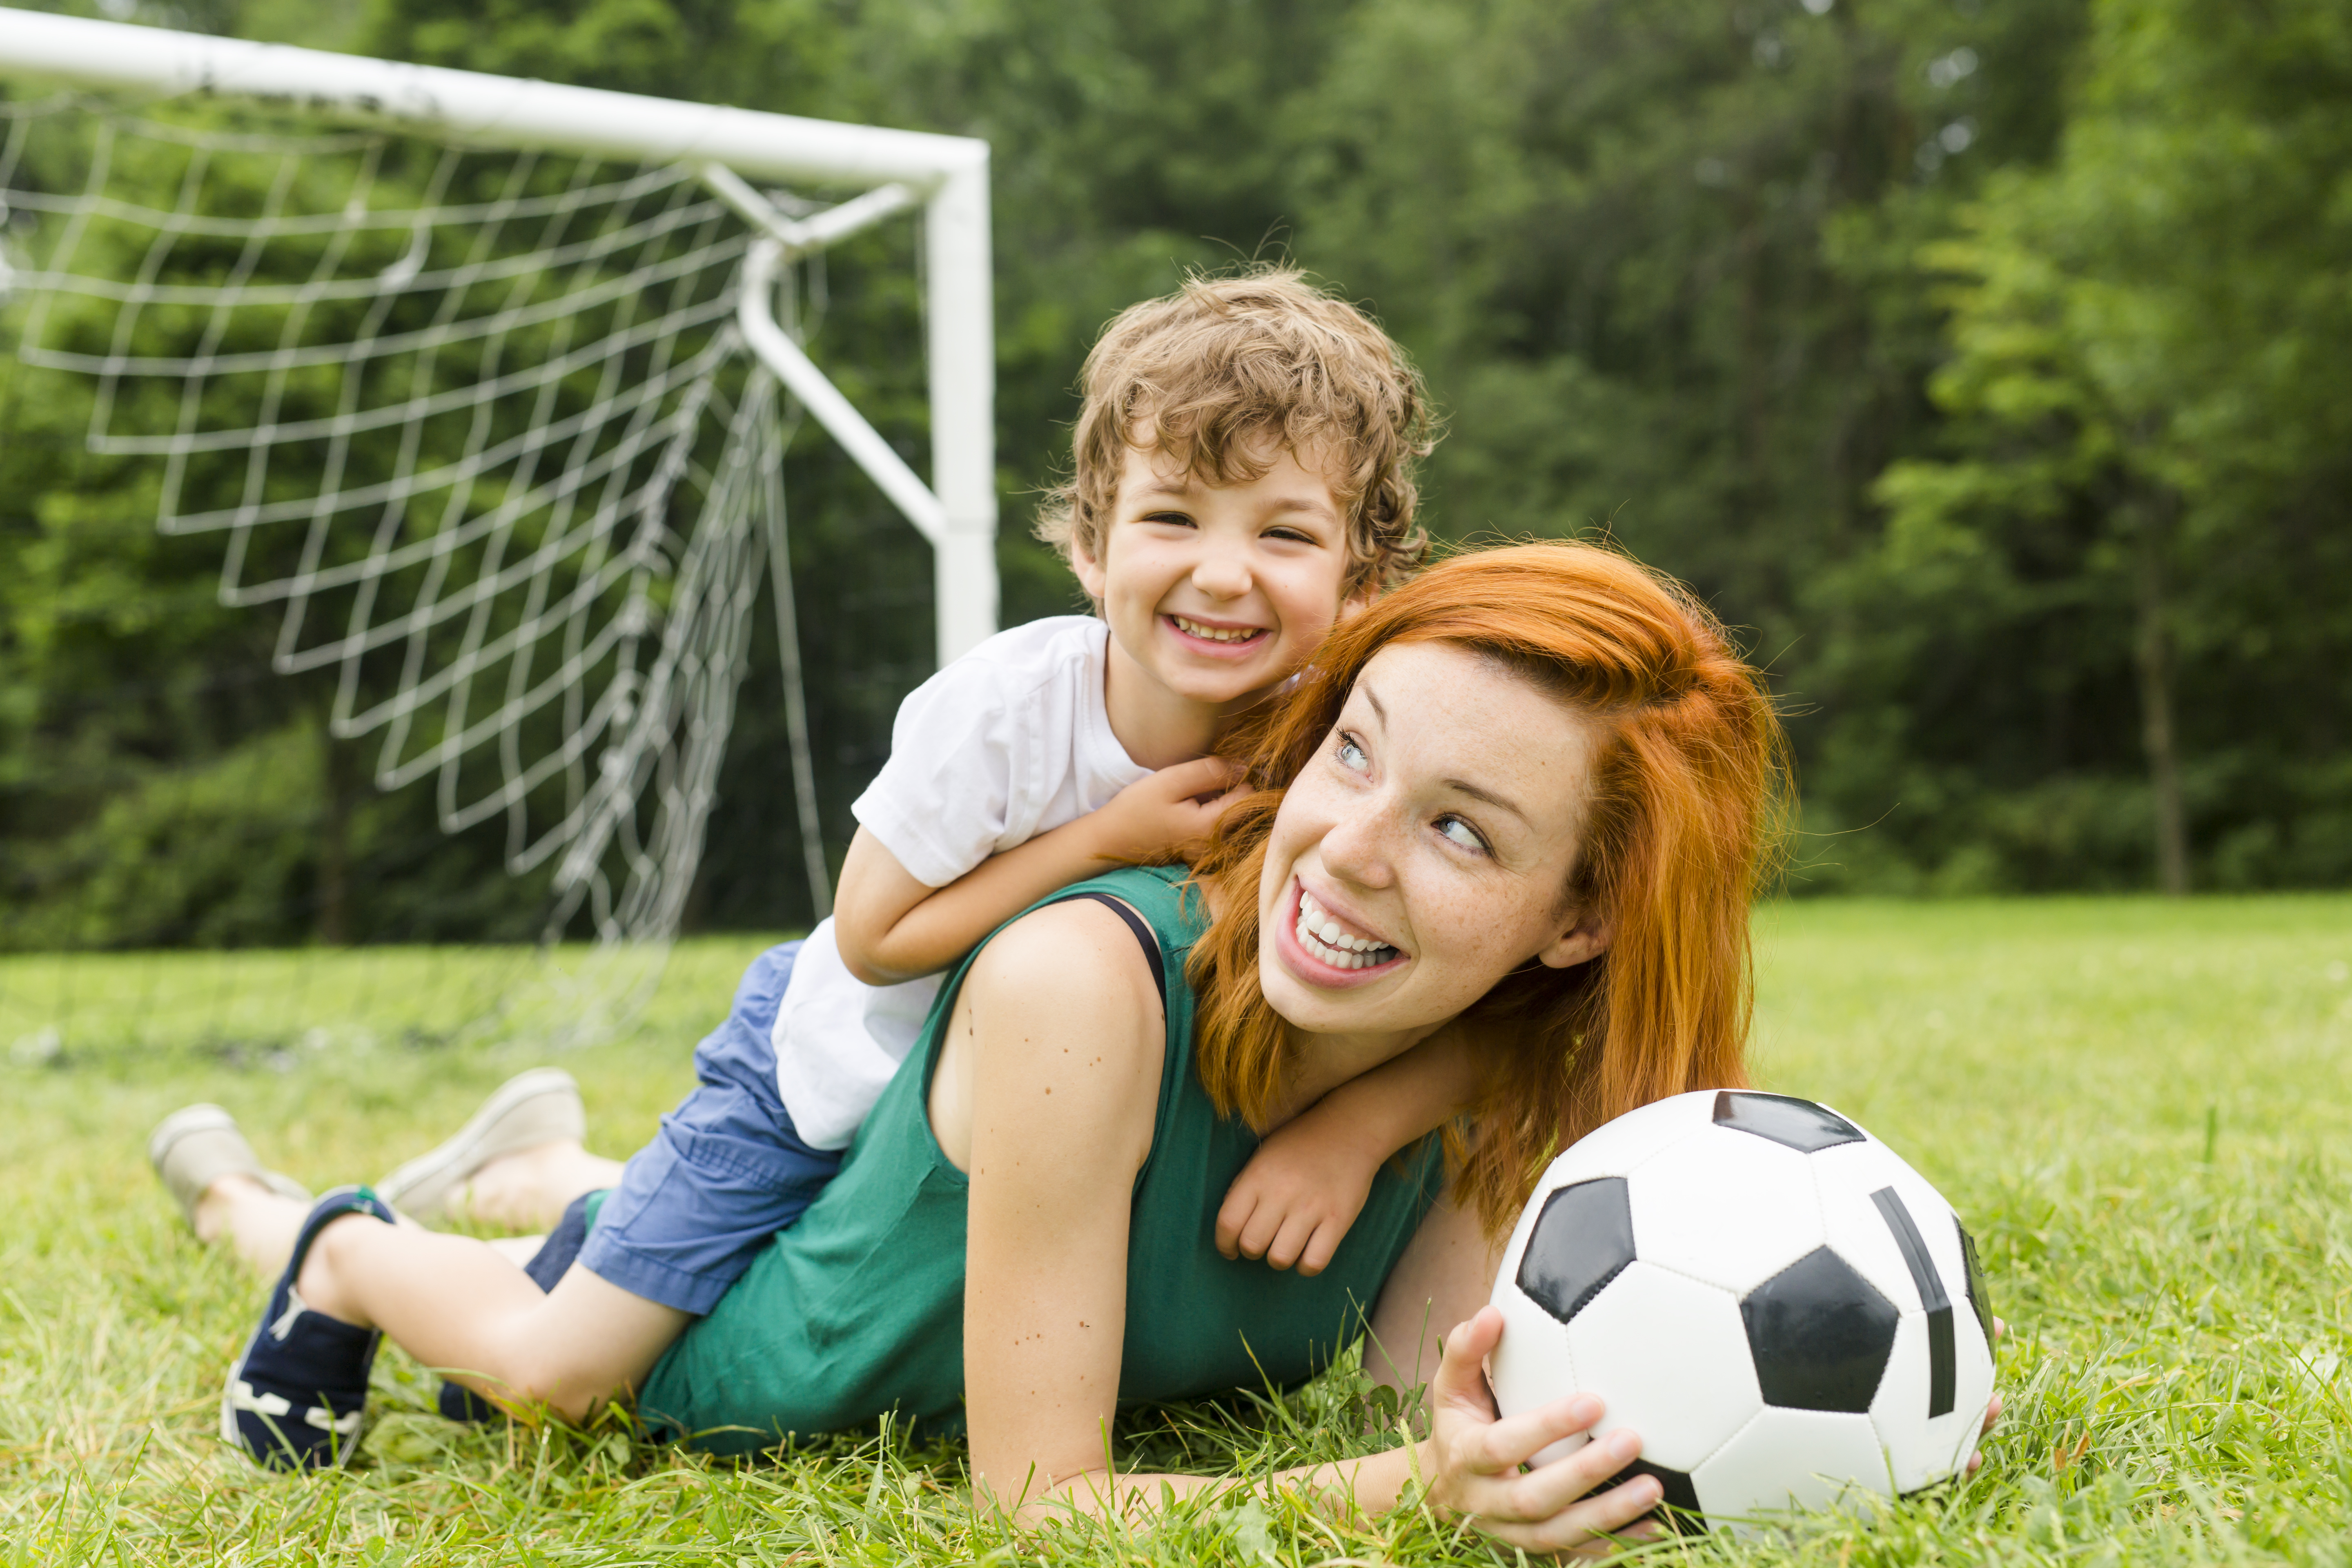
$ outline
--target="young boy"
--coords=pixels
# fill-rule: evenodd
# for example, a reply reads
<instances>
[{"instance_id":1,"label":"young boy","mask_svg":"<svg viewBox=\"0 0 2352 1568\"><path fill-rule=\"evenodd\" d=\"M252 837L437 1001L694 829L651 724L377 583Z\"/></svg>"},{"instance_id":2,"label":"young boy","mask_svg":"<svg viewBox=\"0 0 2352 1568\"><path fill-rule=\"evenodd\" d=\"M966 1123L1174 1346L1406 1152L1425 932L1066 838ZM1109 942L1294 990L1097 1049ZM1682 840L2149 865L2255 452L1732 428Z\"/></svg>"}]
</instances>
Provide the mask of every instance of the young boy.
<instances>
[{"instance_id":1,"label":"young boy","mask_svg":"<svg viewBox=\"0 0 2352 1568\"><path fill-rule=\"evenodd\" d=\"M520 1409L540 1401L574 1418L642 1377L691 1317L709 1312L770 1237L796 1220L824 1184L917 1035L949 965L1031 902L1118 864L1178 854L1207 835L1235 774L1213 752L1229 725L1271 698L1307 661L1333 623L1408 570L1423 550L1412 468L1432 441L1423 393L1400 351L1361 313L1280 269L1188 284L1118 316L1087 358L1071 480L1050 498L1039 532L1062 550L1100 615L1036 621L996 636L931 678L899 710L889 762L853 808L860 825L841 877L835 918L753 962L729 1018L697 1050L698 1086L625 1168L585 1154L570 1080L548 1072L509 1084L457 1138L379 1184L380 1198L417 1210L469 1182L474 1213L517 1207L486 1201L504 1178L509 1193L608 1190L594 1215L576 1201L527 1270L545 1298L480 1262L461 1237L397 1238L347 1216L392 1213L366 1188L331 1195L309 1215L276 1192L224 1112L160 1129L150 1155L199 1231L290 1262L232 1384L224 1426L265 1463L339 1463L374 1347L352 1285L396 1306L410 1350ZM1449 1031L1329 1095L1269 1137L1230 1190L1216 1226L1222 1250L1319 1272L1359 1212L1380 1163L1430 1129L1429 1105L1467 1107L1478 1088L1472 1056Z\"/></svg>"}]
</instances>

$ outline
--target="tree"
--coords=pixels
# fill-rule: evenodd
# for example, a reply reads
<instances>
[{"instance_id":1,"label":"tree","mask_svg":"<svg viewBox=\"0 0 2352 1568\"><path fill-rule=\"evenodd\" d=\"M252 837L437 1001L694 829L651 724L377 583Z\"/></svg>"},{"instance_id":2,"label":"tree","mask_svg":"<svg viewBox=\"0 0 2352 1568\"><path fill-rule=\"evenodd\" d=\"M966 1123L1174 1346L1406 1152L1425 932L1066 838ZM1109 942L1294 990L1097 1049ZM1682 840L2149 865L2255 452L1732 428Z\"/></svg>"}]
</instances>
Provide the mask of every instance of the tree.
<instances>
[{"instance_id":1,"label":"tree","mask_svg":"<svg viewBox=\"0 0 2352 1568\"><path fill-rule=\"evenodd\" d=\"M2047 170L2004 172L1963 216L1958 236L1923 252L1947 287L1953 356L1931 384L1949 424L1950 457L1895 463L1878 489L1893 515L1874 578L1910 586L1906 605L1939 621L1968 599L1985 639L2101 628L2071 679L2048 670L2050 686L2081 691L2085 673L2129 668L2147 783L2131 813L2145 823L2159 887L2184 892L2197 861L2218 881L2332 880L2352 871L2352 820L2343 812L2345 666L2352 637L2342 591L2352 563L2342 512L2352 466L2352 299L2340 285L2352 247L2352 15L2309 0L2253 9L2197 0L2104 0L2060 156Z\"/></svg>"}]
</instances>

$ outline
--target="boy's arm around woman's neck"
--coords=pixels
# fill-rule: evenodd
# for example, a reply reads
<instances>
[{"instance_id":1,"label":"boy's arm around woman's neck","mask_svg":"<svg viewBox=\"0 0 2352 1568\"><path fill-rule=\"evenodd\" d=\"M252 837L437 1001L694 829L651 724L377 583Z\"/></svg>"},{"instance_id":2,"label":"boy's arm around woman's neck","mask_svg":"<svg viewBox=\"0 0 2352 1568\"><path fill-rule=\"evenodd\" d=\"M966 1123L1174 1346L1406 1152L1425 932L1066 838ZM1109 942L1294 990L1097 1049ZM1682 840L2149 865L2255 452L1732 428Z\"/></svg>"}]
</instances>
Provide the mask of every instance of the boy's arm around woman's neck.
<instances>
[{"instance_id":1,"label":"boy's arm around woman's neck","mask_svg":"<svg viewBox=\"0 0 2352 1568\"><path fill-rule=\"evenodd\" d=\"M861 826L845 861L835 900L835 939L846 968L865 984L884 985L912 980L950 967L1009 918L1064 887L1129 864L1154 863L1202 842L1228 800L1223 793L1239 770L1234 764L1213 756L1160 770L1129 785L1101 808L992 856L945 888L932 888L915 879L872 833Z\"/></svg>"}]
</instances>

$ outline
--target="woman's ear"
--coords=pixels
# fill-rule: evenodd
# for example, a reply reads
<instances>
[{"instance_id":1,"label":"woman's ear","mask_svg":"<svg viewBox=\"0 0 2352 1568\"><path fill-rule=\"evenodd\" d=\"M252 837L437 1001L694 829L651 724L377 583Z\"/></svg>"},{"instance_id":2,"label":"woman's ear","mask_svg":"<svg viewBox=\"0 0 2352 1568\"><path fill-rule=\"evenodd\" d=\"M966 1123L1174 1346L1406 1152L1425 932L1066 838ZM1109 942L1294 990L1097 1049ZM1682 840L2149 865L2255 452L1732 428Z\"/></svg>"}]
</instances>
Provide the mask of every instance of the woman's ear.
<instances>
[{"instance_id":1,"label":"woman's ear","mask_svg":"<svg viewBox=\"0 0 2352 1568\"><path fill-rule=\"evenodd\" d=\"M1591 910L1580 911L1575 922L1536 956L1545 966L1559 969L1571 968L1600 956L1608 947L1611 934L1606 924Z\"/></svg>"}]
</instances>

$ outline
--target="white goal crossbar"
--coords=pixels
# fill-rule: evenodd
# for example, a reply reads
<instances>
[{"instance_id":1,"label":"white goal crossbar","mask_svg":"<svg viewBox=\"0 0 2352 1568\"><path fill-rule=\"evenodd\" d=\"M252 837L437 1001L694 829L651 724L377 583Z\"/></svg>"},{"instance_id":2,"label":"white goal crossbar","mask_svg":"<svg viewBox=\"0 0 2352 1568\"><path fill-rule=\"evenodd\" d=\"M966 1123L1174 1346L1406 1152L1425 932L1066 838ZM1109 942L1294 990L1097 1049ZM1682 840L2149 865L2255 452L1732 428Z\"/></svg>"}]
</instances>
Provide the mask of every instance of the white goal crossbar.
<instances>
[{"instance_id":1,"label":"white goal crossbar","mask_svg":"<svg viewBox=\"0 0 2352 1568\"><path fill-rule=\"evenodd\" d=\"M549 151L644 163L686 164L765 236L747 260L740 318L746 343L930 542L935 552L936 650L944 664L995 630L993 381L988 143L976 139L848 124L0 7L0 75L158 98L205 97L488 148ZM775 321L770 281L779 263L919 205L924 214L924 273L932 479L927 487ZM787 217L746 182L785 178L867 192L810 217Z\"/></svg>"},{"instance_id":2,"label":"white goal crossbar","mask_svg":"<svg viewBox=\"0 0 2352 1568\"><path fill-rule=\"evenodd\" d=\"M773 600L802 855L815 913L828 912L830 875L819 826L787 545L783 460L804 416L816 421L933 551L935 658L944 664L993 633L997 616L989 148L981 141L664 100L0 7L0 79L55 85L0 99L0 298L31 397L12 405L29 429L61 432L88 407L85 451L97 460L163 458L153 475L110 481L166 536L223 539L219 602L279 613L274 669L336 673L325 732L342 742L380 736L373 778L386 791L433 776L445 832L505 819L509 873L551 867L551 940L585 911L598 940L590 979L557 1000L591 1033L645 997L695 885L763 575ZM811 356L828 299L827 247L905 215L916 215L930 447L927 481Z\"/></svg>"}]
</instances>

